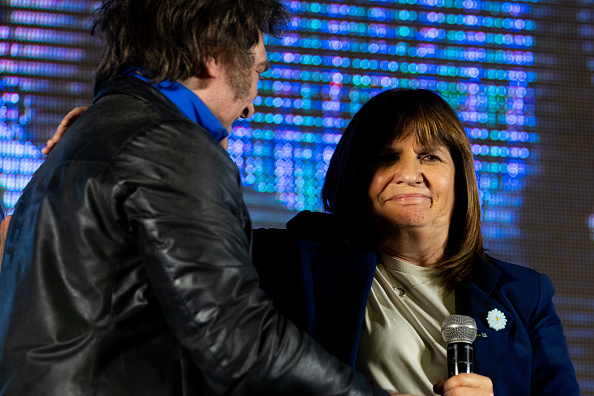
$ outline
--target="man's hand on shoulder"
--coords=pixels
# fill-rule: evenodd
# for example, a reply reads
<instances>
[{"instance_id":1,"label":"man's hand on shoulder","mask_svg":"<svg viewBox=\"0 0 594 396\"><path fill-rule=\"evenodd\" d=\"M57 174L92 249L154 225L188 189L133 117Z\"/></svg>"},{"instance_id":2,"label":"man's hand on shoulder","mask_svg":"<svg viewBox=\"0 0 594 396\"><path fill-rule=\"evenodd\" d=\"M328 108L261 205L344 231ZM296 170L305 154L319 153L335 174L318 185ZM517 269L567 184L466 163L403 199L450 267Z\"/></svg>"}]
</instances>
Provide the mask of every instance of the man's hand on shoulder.
<instances>
[{"instance_id":1,"label":"man's hand on shoulder","mask_svg":"<svg viewBox=\"0 0 594 396\"><path fill-rule=\"evenodd\" d=\"M45 147L41 149L42 154L48 155L55 145L60 139L69 127L86 111L88 107L84 106L80 107L77 107L70 111L63 119L57 129L55 133L46 143Z\"/></svg>"},{"instance_id":2,"label":"man's hand on shoulder","mask_svg":"<svg viewBox=\"0 0 594 396\"><path fill-rule=\"evenodd\" d=\"M12 216L8 215L0 224L0 269L1 267L2 257L6 240L6 236L8 231L9 224Z\"/></svg>"}]
</instances>

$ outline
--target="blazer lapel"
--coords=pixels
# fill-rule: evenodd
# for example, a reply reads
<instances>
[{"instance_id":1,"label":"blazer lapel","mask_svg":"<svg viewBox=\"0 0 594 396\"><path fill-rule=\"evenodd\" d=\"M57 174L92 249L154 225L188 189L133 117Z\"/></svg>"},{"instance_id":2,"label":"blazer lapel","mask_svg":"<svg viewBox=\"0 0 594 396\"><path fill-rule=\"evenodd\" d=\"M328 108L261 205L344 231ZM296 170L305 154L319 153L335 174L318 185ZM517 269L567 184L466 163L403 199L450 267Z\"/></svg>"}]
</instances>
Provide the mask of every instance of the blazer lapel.
<instances>
[{"instance_id":1,"label":"blazer lapel","mask_svg":"<svg viewBox=\"0 0 594 396\"><path fill-rule=\"evenodd\" d=\"M474 343L475 363L475 372L488 377L495 383L499 375L504 361L510 330L513 325L514 319L513 315L501 305L498 301L493 298L492 294L500 274L498 270L485 260L477 259L471 281L456 287L456 313L472 316L476 320L478 336ZM502 312L507 320L505 327L498 331L490 327L487 321L488 312L497 309Z\"/></svg>"}]
</instances>

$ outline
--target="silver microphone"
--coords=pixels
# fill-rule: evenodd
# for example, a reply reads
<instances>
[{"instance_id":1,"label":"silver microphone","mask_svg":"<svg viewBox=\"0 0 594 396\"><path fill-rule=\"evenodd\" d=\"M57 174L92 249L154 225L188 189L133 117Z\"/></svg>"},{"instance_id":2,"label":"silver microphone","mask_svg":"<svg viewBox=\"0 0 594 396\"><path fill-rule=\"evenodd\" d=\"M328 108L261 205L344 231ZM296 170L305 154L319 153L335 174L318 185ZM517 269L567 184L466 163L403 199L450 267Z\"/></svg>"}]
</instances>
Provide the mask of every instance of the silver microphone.
<instances>
[{"instance_id":1,"label":"silver microphone","mask_svg":"<svg viewBox=\"0 0 594 396\"><path fill-rule=\"evenodd\" d=\"M446 317L441 328L442 337L447 344L447 352L448 378L461 373L473 373L474 359L473 343L476 338L477 332L476 321L471 317L463 315L453 315Z\"/></svg>"}]
</instances>

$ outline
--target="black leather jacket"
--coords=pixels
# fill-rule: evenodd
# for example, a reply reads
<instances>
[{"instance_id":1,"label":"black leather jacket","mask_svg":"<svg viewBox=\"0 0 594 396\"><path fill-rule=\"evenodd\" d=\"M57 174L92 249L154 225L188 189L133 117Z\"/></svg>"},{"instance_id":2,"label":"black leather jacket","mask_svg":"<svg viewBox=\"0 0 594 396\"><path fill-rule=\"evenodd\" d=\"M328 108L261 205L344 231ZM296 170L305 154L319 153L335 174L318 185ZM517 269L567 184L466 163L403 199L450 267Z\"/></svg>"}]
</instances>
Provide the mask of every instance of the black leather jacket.
<instances>
[{"instance_id":1,"label":"black leather jacket","mask_svg":"<svg viewBox=\"0 0 594 396\"><path fill-rule=\"evenodd\" d=\"M224 149L203 129L185 118L173 104L154 88L134 77L121 76L103 85L94 103L57 145L22 194L10 227L0 279L0 395L87 395L348 395L387 394L330 355L276 311L268 297L259 288L258 277L250 259L251 225L241 194L240 174Z\"/></svg>"}]
</instances>

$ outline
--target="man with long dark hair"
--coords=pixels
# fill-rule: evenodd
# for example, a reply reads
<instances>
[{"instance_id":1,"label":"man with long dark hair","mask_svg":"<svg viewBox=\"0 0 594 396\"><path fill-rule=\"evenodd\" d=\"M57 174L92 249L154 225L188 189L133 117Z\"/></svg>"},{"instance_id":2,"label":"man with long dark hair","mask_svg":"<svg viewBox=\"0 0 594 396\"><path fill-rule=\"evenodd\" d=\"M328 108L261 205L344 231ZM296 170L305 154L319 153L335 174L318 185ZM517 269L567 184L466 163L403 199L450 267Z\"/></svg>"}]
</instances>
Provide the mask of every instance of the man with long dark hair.
<instances>
[{"instance_id":1,"label":"man with long dark hair","mask_svg":"<svg viewBox=\"0 0 594 396\"><path fill-rule=\"evenodd\" d=\"M269 298L258 288L258 278L250 260L251 225L241 194L240 174L224 149L233 120L252 115L258 77L267 67L262 34L272 33L287 20L286 12L279 0L106 0L97 12L94 29L104 41L103 57L97 72L94 104L82 115L48 157L23 192L8 233L0 282L0 395L257 395L369 395L386 393L323 350L275 310Z\"/></svg>"}]
</instances>

